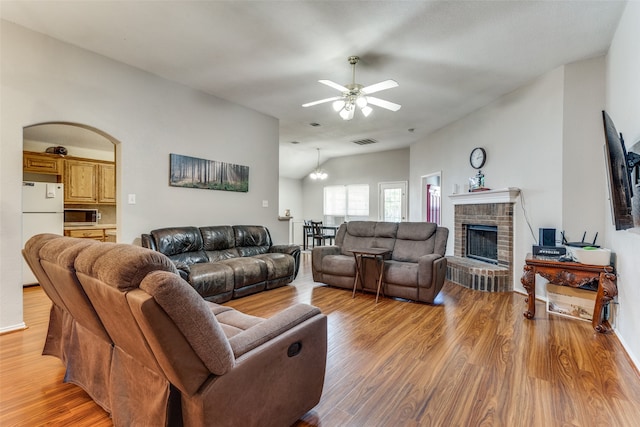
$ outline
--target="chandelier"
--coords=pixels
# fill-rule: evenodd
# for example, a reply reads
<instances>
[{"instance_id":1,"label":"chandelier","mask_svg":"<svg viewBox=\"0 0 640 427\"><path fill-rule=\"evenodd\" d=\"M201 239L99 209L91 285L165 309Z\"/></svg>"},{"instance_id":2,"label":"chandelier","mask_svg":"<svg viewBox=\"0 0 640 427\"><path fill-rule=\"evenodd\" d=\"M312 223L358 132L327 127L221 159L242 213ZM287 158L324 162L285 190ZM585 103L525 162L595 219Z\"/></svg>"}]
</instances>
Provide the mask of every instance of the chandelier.
<instances>
[{"instance_id":1,"label":"chandelier","mask_svg":"<svg viewBox=\"0 0 640 427\"><path fill-rule=\"evenodd\" d=\"M321 149L317 148L317 165L315 170L310 174L310 178L314 180L319 180L317 179L323 180L327 178L328 174L322 169L321 169L319 164L320 158L320 150Z\"/></svg>"}]
</instances>

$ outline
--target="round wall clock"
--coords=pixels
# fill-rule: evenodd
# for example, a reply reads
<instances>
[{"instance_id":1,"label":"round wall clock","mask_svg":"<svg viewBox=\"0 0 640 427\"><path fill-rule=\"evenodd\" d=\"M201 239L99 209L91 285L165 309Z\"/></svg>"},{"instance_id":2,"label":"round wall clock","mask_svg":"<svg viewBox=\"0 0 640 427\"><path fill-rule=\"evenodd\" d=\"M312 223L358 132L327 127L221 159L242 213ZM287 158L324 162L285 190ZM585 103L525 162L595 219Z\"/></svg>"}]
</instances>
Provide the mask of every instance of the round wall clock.
<instances>
[{"instance_id":1,"label":"round wall clock","mask_svg":"<svg viewBox=\"0 0 640 427\"><path fill-rule=\"evenodd\" d=\"M474 169L480 169L485 164L486 160L486 153L484 149L480 147L475 147L471 152L469 160L471 165Z\"/></svg>"}]
</instances>

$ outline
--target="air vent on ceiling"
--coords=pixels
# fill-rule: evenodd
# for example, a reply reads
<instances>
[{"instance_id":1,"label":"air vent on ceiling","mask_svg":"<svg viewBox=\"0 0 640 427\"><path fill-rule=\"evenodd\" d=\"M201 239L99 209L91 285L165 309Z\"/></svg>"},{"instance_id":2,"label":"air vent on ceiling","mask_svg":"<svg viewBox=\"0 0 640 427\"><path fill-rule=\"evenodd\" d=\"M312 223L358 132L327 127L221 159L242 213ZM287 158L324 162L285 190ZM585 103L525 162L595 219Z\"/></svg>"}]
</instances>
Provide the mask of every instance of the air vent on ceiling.
<instances>
[{"instance_id":1,"label":"air vent on ceiling","mask_svg":"<svg viewBox=\"0 0 640 427\"><path fill-rule=\"evenodd\" d=\"M354 143L360 145L365 145L377 143L379 141L375 141L377 140L366 138L368 139L364 139L352 141Z\"/></svg>"}]
</instances>

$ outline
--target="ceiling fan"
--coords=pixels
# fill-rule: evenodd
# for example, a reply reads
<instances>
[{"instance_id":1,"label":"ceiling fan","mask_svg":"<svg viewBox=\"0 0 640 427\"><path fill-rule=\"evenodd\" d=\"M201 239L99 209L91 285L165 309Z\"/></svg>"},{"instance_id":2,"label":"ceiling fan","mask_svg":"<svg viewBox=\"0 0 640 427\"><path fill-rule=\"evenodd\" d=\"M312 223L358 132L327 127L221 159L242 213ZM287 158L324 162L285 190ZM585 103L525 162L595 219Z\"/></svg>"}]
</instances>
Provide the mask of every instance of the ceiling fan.
<instances>
[{"instance_id":1,"label":"ceiling fan","mask_svg":"<svg viewBox=\"0 0 640 427\"><path fill-rule=\"evenodd\" d=\"M360 108L361 112L366 118L373 110L369 105L373 105L393 111L398 111L401 107L401 105L375 97L369 95L377 92L399 86L397 82L393 80L386 80L366 87L355 82L355 68L360 58L357 56L351 56L347 59L352 66L353 82L344 86L329 80L319 80L319 82L342 92L342 95L311 102L301 105L304 107L308 107L328 102L332 102L333 109L345 120L351 120L354 116L356 107Z\"/></svg>"}]
</instances>

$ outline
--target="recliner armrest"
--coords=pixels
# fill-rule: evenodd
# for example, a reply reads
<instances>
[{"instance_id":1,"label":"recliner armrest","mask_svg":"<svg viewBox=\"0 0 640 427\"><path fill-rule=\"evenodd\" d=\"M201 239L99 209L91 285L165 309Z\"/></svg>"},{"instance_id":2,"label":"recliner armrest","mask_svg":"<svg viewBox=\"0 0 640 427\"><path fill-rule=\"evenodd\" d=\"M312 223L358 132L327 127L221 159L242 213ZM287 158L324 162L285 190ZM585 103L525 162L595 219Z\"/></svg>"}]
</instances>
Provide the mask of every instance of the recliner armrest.
<instances>
[{"instance_id":1,"label":"recliner armrest","mask_svg":"<svg viewBox=\"0 0 640 427\"><path fill-rule=\"evenodd\" d=\"M288 245L274 245L269 248L269 253L282 253L291 255L294 259L295 264L294 267L294 280L297 276L299 271L300 263L300 245L286 244Z\"/></svg>"},{"instance_id":2,"label":"recliner armrest","mask_svg":"<svg viewBox=\"0 0 640 427\"><path fill-rule=\"evenodd\" d=\"M287 331L313 317L321 314L320 310L316 307L306 304L300 303L288 308L256 325L251 327L240 333L230 338L229 341L235 357L237 358Z\"/></svg>"}]
</instances>

